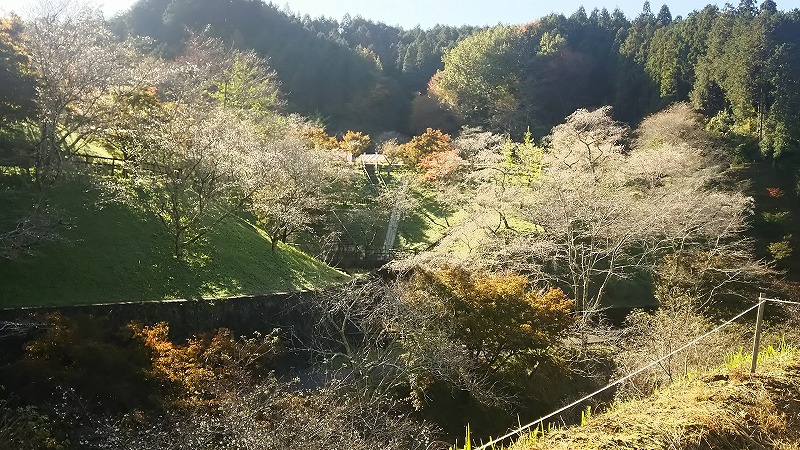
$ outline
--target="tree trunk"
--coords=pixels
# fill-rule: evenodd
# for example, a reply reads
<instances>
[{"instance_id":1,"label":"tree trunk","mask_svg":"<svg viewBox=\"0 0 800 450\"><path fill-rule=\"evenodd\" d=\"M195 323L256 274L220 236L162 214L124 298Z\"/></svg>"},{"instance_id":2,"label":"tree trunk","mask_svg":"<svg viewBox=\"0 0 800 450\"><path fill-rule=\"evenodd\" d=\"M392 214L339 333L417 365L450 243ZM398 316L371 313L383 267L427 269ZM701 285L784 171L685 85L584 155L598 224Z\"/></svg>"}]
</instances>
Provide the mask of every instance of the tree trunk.
<instances>
[{"instance_id":1,"label":"tree trunk","mask_svg":"<svg viewBox=\"0 0 800 450\"><path fill-rule=\"evenodd\" d=\"M176 232L174 235L174 253L177 260L183 260L184 253L184 249L182 243L182 237L183 233L179 230L176 230Z\"/></svg>"}]
</instances>

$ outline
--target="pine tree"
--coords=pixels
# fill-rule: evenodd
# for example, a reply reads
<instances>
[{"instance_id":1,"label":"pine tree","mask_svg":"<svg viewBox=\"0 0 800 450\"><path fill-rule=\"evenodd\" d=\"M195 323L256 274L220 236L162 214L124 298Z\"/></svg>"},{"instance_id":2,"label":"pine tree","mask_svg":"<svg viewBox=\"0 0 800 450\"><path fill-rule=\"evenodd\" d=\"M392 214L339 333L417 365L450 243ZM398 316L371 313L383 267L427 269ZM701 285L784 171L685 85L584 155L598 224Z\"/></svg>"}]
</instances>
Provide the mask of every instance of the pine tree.
<instances>
[{"instance_id":1,"label":"pine tree","mask_svg":"<svg viewBox=\"0 0 800 450\"><path fill-rule=\"evenodd\" d=\"M672 16L668 7L665 3L659 11L658 16L657 14L656 21L662 26L669 26L672 22Z\"/></svg>"}]
</instances>

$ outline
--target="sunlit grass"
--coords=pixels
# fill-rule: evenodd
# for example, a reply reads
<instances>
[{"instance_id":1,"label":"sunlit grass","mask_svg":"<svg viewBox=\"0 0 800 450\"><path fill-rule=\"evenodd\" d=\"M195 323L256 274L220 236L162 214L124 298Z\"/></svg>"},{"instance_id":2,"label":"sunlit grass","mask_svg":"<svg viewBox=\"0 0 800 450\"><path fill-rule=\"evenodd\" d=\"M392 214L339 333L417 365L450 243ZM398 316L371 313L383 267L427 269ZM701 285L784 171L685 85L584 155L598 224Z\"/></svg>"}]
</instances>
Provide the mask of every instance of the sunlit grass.
<instances>
[{"instance_id":1,"label":"sunlit grass","mask_svg":"<svg viewBox=\"0 0 800 450\"><path fill-rule=\"evenodd\" d=\"M788 434L794 434L796 425L790 418L798 413L796 401L786 393L798 392L800 380L797 376L800 356L796 347L782 340L775 345L766 345L758 355L758 371L750 375L750 355L742 350L729 354L720 368L679 381L646 398L614 403L599 414L581 415L581 426L544 430L540 428L523 434L508 450L585 449L628 449L696 448L692 443L703 442L711 448L731 449L736 448L761 448L764 441L775 444L774 448L797 448L789 445ZM760 441L751 440L753 436L758 436Z\"/></svg>"},{"instance_id":2,"label":"sunlit grass","mask_svg":"<svg viewBox=\"0 0 800 450\"><path fill-rule=\"evenodd\" d=\"M345 275L292 247L279 244L274 253L267 235L252 224L238 217L229 217L209 234L203 244L193 247L185 261L177 260L172 254L170 237L158 219L145 211L134 209L120 203L100 203L97 190L78 182L70 182L54 190L47 202L58 212L62 225L58 227L63 240L45 243L34 249L33 254L13 261L0 260L0 307L78 304L105 302L217 297L247 294L257 294L310 288L346 279Z\"/></svg>"}]
</instances>

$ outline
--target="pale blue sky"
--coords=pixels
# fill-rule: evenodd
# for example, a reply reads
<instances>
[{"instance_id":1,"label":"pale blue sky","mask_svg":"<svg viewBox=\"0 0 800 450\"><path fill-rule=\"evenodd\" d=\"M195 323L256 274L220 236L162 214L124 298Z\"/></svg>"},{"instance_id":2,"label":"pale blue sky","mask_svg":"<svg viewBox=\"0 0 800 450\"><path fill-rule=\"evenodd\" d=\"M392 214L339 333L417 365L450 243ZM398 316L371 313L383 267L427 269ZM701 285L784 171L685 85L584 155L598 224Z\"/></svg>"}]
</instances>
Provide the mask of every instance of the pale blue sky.
<instances>
[{"instance_id":1,"label":"pale blue sky","mask_svg":"<svg viewBox=\"0 0 800 450\"><path fill-rule=\"evenodd\" d=\"M282 6L287 4L292 11L309 14L313 16L323 15L340 19L347 11L353 16L359 14L363 17L381 21L392 25L397 24L409 29L419 23L425 29L437 23L444 23L450 25L493 25L498 23L511 24L527 23L554 12L570 15L583 5L588 14L593 8L621 9L630 19L641 13L644 0L559 0L555 1L523 0L407 0L396 1L375 0L290 0L277 3ZM667 3L673 15L684 15L709 3L724 5L724 1L710 1L706 2L681 0L666 2L651 1L651 10L656 14L663 3ZM786 2L800 3L800 0L777 0L779 7Z\"/></svg>"},{"instance_id":2,"label":"pale blue sky","mask_svg":"<svg viewBox=\"0 0 800 450\"><path fill-rule=\"evenodd\" d=\"M345 13L408 28L419 24L426 29L437 23L452 25L493 25L499 23L519 24L529 22L552 12L571 14L582 4L589 13L594 7L612 9L619 7L630 19L641 13L644 0L560 0L554 1L520 0L329 0L275 0L280 7L288 7L291 11L316 17L321 15L341 19ZM667 3L673 16L684 15L709 3L724 5L724 1L678 0L668 1L653 0L651 4L652 13L657 13L663 3ZM94 5L100 5L107 16L128 8L135 0L93 0ZM0 9L21 11L38 0L0 0ZM786 10L800 7L800 0L776 0L779 9ZM728 0L737 5L739 0Z\"/></svg>"}]
</instances>

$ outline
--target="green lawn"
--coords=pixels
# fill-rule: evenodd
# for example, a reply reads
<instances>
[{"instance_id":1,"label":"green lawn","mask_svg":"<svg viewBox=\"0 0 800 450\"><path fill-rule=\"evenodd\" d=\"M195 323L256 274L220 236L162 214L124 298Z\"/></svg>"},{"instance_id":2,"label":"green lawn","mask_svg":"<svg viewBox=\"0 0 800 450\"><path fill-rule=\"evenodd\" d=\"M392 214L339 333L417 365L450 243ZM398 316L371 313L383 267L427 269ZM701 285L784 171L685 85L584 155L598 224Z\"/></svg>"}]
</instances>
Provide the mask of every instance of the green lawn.
<instances>
[{"instance_id":1,"label":"green lawn","mask_svg":"<svg viewBox=\"0 0 800 450\"><path fill-rule=\"evenodd\" d=\"M122 157L121 153L114 151L110 150L104 146L98 143L94 142L89 142L77 149L76 153L80 155L84 155L101 157L108 158L117 158L121 159Z\"/></svg>"},{"instance_id":2,"label":"green lawn","mask_svg":"<svg viewBox=\"0 0 800 450\"><path fill-rule=\"evenodd\" d=\"M459 212L438 200L433 192L429 192L422 189L415 189L410 192L417 205L416 209L407 212L400 222L397 245L404 249L413 249L422 250L439 240L459 218Z\"/></svg>"},{"instance_id":3,"label":"green lawn","mask_svg":"<svg viewBox=\"0 0 800 450\"><path fill-rule=\"evenodd\" d=\"M83 304L107 302L212 297L275 292L308 288L344 280L346 276L321 262L289 246L279 245L276 251L272 252L270 242L263 232L241 217L230 217L209 234L205 243L197 248L186 261L178 261L172 256L169 236L158 220L148 213L132 209L121 203L98 204L98 193L92 188L79 182L72 182L54 191L49 200L51 206L59 211L65 225L60 227L61 241L43 243L34 249L34 254L12 261L0 260L0 307Z\"/></svg>"}]
</instances>

